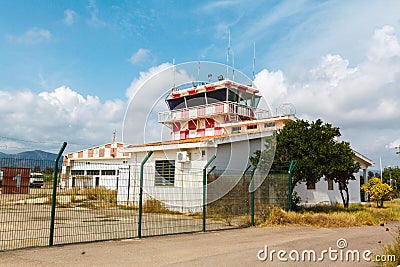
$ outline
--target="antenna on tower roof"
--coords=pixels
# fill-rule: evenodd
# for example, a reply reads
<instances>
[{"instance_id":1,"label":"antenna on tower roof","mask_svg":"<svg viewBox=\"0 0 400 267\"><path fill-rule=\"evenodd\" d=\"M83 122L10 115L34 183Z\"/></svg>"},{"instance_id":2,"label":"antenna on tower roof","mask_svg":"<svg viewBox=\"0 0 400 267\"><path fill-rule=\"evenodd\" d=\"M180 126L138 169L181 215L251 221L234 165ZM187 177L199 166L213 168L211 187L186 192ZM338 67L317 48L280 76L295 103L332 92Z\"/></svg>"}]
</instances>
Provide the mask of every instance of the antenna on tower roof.
<instances>
[{"instance_id":1,"label":"antenna on tower roof","mask_svg":"<svg viewBox=\"0 0 400 267\"><path fill-rule=\"evenodd\" d=\"M253 44L253 66L252 68L253 82L255 78L255 68L256 54L255 41Z\"/></svg>"},{"instance_id":2,"label":"antenna on tower roof","mask_svg":"<svg viewBox=\"0 0 400 267\"><path fill-rule=\"evenodd\" d=\"M226 73L227 77L225 78L229 78L228 74L229 72L229 62L230 46L230 31L228 28L228 45L227 54L227 58L226 62L227 60L226 66L227 64L227 69Z\"/></svg>"},{"instance_id":3,"label":"antenna on tower roof","mask_svg":"<svg viewBox=\"0 0 400 267\"><path fill-rule=\"evenodd\" d=\"M172 91L175 91L176 79L175 74L176 76L176 69L175 58L173 58L173 84Z\"/></svg>"},{"instance_id":4,"label":"antenna on tower roof","mask_svg":"<svg viewBox=\"0 0 400 267\"><path fill-rule=\"evenodd\" d=\"M200 59L199 57L198 64L198 70L197 81L200 81Z\"/></svg>"},{"instance_id":5,"label":"antenna on tower roof","mask_svg":"<svg viewBox=\"0 0 400 267\"><path fill-rule=\"evenodd\" d=\"M232 78L233 82L235 80L234 76L235 78L235 71L234 56L234 52L232 49L232 61L233 67L232 74Z\"/></svg>"},{"instance_id":6,"label":"antenna on tower roof","mask_svg":"<svg viewBox=\"0 0 400 267\"><path fill-rule=\"evenodd\" d=\"M116 129L114 129L113 134L112 143L115 143L116 139Z\"/></svg>"}]
</instances>

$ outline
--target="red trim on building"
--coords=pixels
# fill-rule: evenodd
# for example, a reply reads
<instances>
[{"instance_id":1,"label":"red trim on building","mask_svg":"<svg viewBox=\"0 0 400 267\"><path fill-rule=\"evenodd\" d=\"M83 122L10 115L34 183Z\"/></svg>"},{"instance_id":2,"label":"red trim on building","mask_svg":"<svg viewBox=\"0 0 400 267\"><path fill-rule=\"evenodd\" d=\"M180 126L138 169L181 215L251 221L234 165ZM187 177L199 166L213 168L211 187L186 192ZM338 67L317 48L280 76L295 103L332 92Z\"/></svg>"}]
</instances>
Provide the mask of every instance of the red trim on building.
<instances>
[{"instance_id":1,"label":"red trim on building","mask_svg":"<svg viewBox=\"0 0 400 267\"><path fill-rule=\"evenodd\" d=\"M207 128L214 128L215 126L215 120L211 118L207 118L205 122L206 129Z\"/></svg>"},{"instance_id":2,"label":"red trim on building","mask_svg":"<svg viewBox=\"0 0 400 267\"><path fill-rule=\"evenodd\" d=\"M197 89L195 88L191 88L187 90L188 94L191 95L196 94L197 93Z\"/></svg>"},{"instance_id":3,"label":"red trim on building","mask_svg":"<svg viewBox=\"0 0 400 267\"><path fill-rule=\"evenodd\" d=\"M198 108L197 111L197 115L200 116L204 116L205 114L205 107L200 107L202 108Z\"/></svg>"},{"instance_id":4,"label":"red trim on building","mask_svg":"<svg viewBox=\"0 0 400 267\"><path fill-rule=\"evenodd\" d=\"M181 94L180 92L174 92L172 93L171 94L172 98L178 98L182 95Z\"/></svg>"},{"instance_id":5,"label":"red trim on building","mask_svg":"<svg viewBox=\"0 0 400 267\"><path fill-rule=\"evenodd\" d=\"M197 128L197 122L196 120L194 121L192 120L188 122L188 129L191 130L196 130Z\"/></svg>"},{"instance_id":6,"label":"red trim on building","mask_svg":"<svg viewBox=\"0 0 400 267\"><path fill-rule=\"evenodd\" d=\"M173 123L173 132L175 132L180 131L181 127L181 126L180 122L177 122Z\"/></svg>"},{"instance_id":7,"label":"red trim on building","mask_svg":"<svg viewBox=\"0 0 400 267\"><path fill-rule=\"evenodd\" d=\"M215 90L215 87L214 86L210 86L210 87L205 86L206 92L207 92Z\"/></svg>"},{"instance_id":8,"label":"red trim on building","mask_svg":"<svg viewBox=\"0 0 400 267\"><path fill-rule=\"evenodd\" d=\"M202 137L206 136L205 135L205 129L198 129L197 132L197 136L200 135Z\"/></svg>"},{"instance_id":9,"label":"red trim on building","mask_svg":"<svg viewBox=\"0 0 400 267\"><path fill-rule=\"evenodd\" d=\"M248 90L248 87L241 85L240 84L237 88L239 89L237 90L246 91Z\"/></svg>"},{"instance_id":10,"label":"red trim on building","mask_svg":"<svg viewBox=\"0 0 400 267\"><path fill-rule=\"evenodd\" d=\"M185 139L189 137L189 130L184 130L186 131L180 131L180 139Z\"/></svg>"}]
</instances>

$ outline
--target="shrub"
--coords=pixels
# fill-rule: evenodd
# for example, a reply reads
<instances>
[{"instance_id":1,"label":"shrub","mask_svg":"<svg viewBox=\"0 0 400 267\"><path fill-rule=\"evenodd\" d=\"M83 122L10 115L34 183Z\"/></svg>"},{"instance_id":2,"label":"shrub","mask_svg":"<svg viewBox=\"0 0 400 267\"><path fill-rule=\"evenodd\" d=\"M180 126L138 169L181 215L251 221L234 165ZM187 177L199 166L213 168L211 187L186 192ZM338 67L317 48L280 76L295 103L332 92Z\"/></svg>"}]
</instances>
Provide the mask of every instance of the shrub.
<instances>
[{"instance_id":1,"label":"shrub","mask_svg":"<svg viewBox=\"0 0 400 267\"><path fill-rule=\"evenodd\" d=\"M377 206L377 207L382 208L383 206L384 201L391 200L392 198L392 193L393 189L387 184L382 182L379 178L372 178L365 184L361 186L361 189L366 192L369 196L371 201L372 201L376 202Z\"/></svg>"}]
</instances>

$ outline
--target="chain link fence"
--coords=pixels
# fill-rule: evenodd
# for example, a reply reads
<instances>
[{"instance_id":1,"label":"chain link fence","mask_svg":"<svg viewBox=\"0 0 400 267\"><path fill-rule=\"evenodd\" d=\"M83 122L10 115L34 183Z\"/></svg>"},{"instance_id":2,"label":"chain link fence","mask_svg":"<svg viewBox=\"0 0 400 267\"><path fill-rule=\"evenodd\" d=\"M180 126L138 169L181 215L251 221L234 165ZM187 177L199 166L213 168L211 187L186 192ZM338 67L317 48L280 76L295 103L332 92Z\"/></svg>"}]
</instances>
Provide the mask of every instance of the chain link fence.
<instances>
[{"instance_id":1,"label":"chain link fence","mask_svg":"<svg viewBox=\"0 0 400 267\"><path fill-rule=\"evenodd\" d=\"M8 250L20 248L96 241L204 231L247 227L266 220L272 206L278 206L288 210L289 204L289 188L287 166L272 169L260 187L252 193L250 192L252 175L250 168L244 173L216 170L210 167L205 173L203 169L180 170L165 163L159 166L149 162L143 166L102 162L77 165L62 176L58 173L56 193L53 199L53 167L55 161L15 159L0 159L0 179L2 183L0 198L0 250ZM209 185L217 181L225 185L231 183L231 188L228 193L214 201L218 188L210 190L204 189L204 184ZM52 204L56 204L53 223L51 214ZM54 224L54 232L50 231L50 226Z\"/></svg>"}]
</instances>

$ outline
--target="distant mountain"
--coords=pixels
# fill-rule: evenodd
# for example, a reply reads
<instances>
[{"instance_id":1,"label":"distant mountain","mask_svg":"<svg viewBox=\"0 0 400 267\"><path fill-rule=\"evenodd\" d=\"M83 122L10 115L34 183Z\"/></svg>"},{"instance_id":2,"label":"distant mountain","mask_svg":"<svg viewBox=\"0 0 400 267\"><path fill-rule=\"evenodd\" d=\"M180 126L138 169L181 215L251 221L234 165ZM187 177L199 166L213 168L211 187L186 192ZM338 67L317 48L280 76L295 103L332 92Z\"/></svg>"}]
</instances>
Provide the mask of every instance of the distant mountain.
<instances>
[{"instance_id":1,"label":"distant mountain","mask_svg":"<svg viewBox=\"0 0 400 267\"><path fill-rule=\"evenodd\" d=\"M57 156L57 154L52 153L39 150L36 150L32 151L27 151L16 154L14 156L19 159L27 159L46 160L55 160Z\"/></svg>"},{"instance_id":2,"label":"distant mountain","mask_svg":"<svg viewBox=\"0 0 400 267\"><path fill-rule=\"evenodd\" d=\"M0 167L9 167L18 168L16 167L35 169L39 168L42 171L49 167L52 168L54 165L54 161L58 155L56 154L47 152L39 150L32 151L27 151L15 154L10 154L0 153ZM60 170L62 163L62 157L58 163Z\"/></svg>"},{"instance_id":3,"label":"distant mountain","mask_svg":"<svg viewBox=\"0 0 400 267\"><path fill-rule=\"evenodd\" d=\"M57 156L57 154L47 152L39 150L36 150L32 151L27 151L15 154L7 154L0 152L0 158L6 158L23 159L42 160L55 160Z\"/></svg>"}]
</instances>

